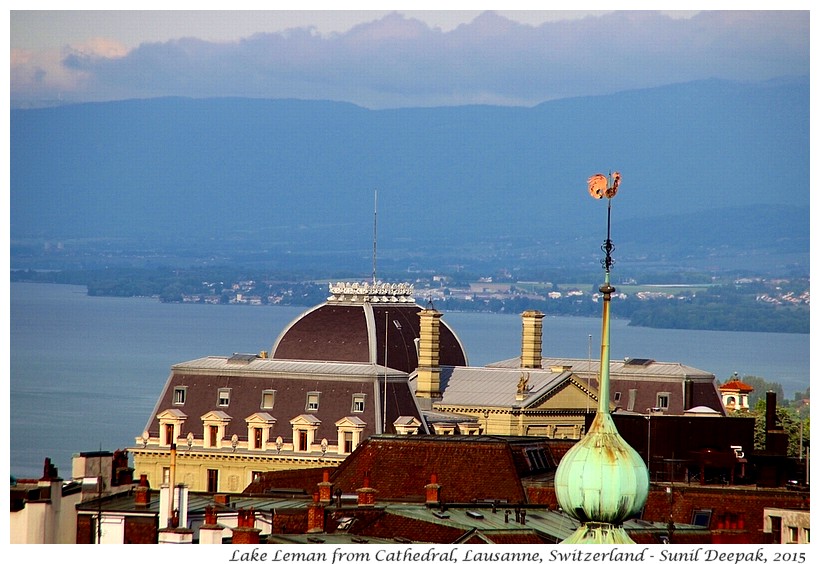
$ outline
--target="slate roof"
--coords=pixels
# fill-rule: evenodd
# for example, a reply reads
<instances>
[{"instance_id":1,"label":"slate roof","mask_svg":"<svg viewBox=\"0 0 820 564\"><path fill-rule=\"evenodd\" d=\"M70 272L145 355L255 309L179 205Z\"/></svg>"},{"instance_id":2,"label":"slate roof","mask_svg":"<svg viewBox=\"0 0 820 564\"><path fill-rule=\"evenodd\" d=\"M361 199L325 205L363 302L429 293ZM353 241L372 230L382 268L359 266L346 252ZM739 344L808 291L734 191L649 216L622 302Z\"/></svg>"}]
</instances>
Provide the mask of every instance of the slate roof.
<instances>
[{"instance_id":1,"label":"slate roof","mask_svg":"<svg viewBox=\"0 0 820 564\"><path fill-rule=\"evenodd\" d=\"M435 403L447 405L480 406L506 406L519 405L523 407L529 407L542 400L552 392L557 390L569 380L571 372L554 372L550 370L536 369L477 367L456 367L448 366L441 369L441 382L442 398ZM519 379L523 376L528 378L527 384L528 392L524 400L518 401L516 397ZM411 385L415 391L416 379L411 377Z\"/></svg>"},{"instance_id":2,"label":"slate roof","mask_svg":"<svg viewBox=\"0 0 820 564\"><path fill-rule=\"evenodd\" d=\"M393 432L392 422L401 416L412 416L421 419L415 400L406 383L406 375L396 370L364 363L293 361L257 358L237 361L235 357L211 356L174 365L161 396L146 425L147 430L155 437L160 433L157 415L169 408L187 416L182 434L190 432L198 439L203 435L202 415L215 410L222 411L230 417L225 436L237 435L243 441L248 435L247 417L257 413L267 413L276 420L270 431L272 439L280 435L287 440L292 434L291 419L304 414L313 416L322 422L316 433L316 442L325 438L333 445L339 440L335 423L345 417L356 416L365 423L365 436L379 432L384 410L380 398L386 394L388 431ZM319 408L313 412L307 409L308 392L320 392ZM274 390L274 406L265 410L260 403L265 390ZM353 412L353 395L365 394L365 412ZM229 406L218 406L218 390L231 388ZM184 405L175 404L174 390L178 387L187 388Z\"/></svg>"},{"instance_id":3,"label":"slate roof","mask_svg":"<svg viewBox=\"0 0 820 564\"><path fill-rule=\"evenodd\" d=\"M636 362L637 359L624 358L626 359L611 359L610 364L610 374L611 378L658 377L668 376L713 379L715 375L706 371L675 362L658 361L650 359L639 359L642 362ZM542 362L543 368L549 368L553 366L563 366L577 374L585 374L589 372L596 375L599 371L600 360L592 359L578 359L558 357L543 357ZM520 357L513 358L486 365L492 367L516 368L520 366Z\"/></svg>"},{"instance_id":4,"label":"slate roof","mask_svg":"<svg viewBox=\"0 0 820 564\"><path fill-rule=\"evenodd\" d=\"M305 312L284 329L272 347L270 358L371 363L387 366L406 373L414 371L418 364L416 341L420 336L420 320L418 314L423 308L415 303L378 304L364 303L323 303ZM448 365L467 365L467 356L459 339L442 319L440 327L440 363ZM385 350L385 339L389 345Z\"/></svg>"},{"instance_id":5,"label":"slate roof","mask_svg":"<svg viewBox=\"0 0 820 564\"><path fill-rule=\"evenodd\" d=\"M657 395L661 393L669 395L669 406L665 411L669 414L682 414L688 409L699 406L711 408L721 414L725 414L718 390L714 375L709 372L679 363L658 361L651 359L636 359L624 358L610 361L610 389L615 408L628 409L630 389L636 389L633 412L644 413L657 405ZM597 390L597 379L600 367L600 360L578 359L555 357L544 357L542 361L544 370L559 367L572 372L579 380L589 380L592 388ZM489 364L487 368L502 369L516 369L520 372L520 359L518 357ZM691 386L691 402L687 407L683 381L689 381Z\"/></svg>"}]
</instances>

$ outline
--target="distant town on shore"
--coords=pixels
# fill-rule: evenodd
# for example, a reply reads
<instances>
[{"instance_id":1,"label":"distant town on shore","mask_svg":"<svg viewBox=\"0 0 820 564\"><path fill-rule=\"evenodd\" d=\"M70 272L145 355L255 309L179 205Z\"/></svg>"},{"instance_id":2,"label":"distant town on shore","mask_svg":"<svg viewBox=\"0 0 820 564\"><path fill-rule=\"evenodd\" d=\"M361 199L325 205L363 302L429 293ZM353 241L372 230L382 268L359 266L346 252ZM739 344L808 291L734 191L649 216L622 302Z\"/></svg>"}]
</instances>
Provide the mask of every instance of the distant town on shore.
<instances>
[{"instance_id":1,"label":"distant town on shore","mask_svg":"<svg viewBox=\"0 0 820 564\"><path fill-rule=\"evenodd\" d=\"M655 328L796 333L809 333L810 290L808 278L716 278L691 273L678 276L677 283L659 276L649 284L631 279L616 280L615 316L629 319L631 325ZM309 306L322 302L328 294L328 281L298 279L297 275L275 275L262 272L252 273L245 269L180 269L109 268L100 270L54 271L16 270L11 273L11 282L30 281L84 285L90 295L118 297L155 297L163 302L200 304L260 306L264 305ZM519 314L526 309L537 309L548 315L596 316L600 313L600 295L594 282L562 278L558 281L522 281L503 271L499 275L471 278L468 273L434 274L416 272L405 275L404 280L392 275L383 282L412 282L417 301L433 302L442 311L470 311Z\"/></svg>"}]
</instances>

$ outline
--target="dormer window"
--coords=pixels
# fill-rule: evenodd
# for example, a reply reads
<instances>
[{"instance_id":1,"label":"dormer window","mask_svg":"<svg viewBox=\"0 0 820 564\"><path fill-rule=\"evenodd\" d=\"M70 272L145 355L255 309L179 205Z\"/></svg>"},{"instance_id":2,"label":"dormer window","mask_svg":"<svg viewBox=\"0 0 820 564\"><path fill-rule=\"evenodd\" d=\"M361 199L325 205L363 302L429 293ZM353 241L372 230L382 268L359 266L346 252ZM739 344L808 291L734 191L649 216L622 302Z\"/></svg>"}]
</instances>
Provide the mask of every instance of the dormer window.
<instances>
[{"instance_id":1,"label":"dormer window","mask_svg":"<svg viewBox=\"0 0 820 564\"><path fill-rule=\"evenodd\" d=\"M322 421L312 415L308 414L303 414L289 421L293 430L293 447L295 452L310 452L312 444L314 443L316 434Z\"/></svg>"},{"instance_id":2,"label":"dormer window","mask_svg":"<svg viewBox=\"0 0 820 564\"><path fill-rule=\"evenodd\" d=\"M275 396L275 390L264 390L262 393L262 397L261 404L260 408L268 410L273 408L274 404Z\"/></svg>"},{"instance_id":3,"label":"dormer window","mask_svg":"<svg viewBox=\"0 0 820 564\"><path fill-rule=\"evenodd\" d=\"M173 405L184 405L185 403L187 392L187 386L178 386L174 388L173 401Z\"/></svg>"},{"instance_id":4,"label":"dormer window","mask_svg":"<svg viewBox=\"0 0 820 564\"><path fill-rule=\"evenodd\" d=\"M276 422L275 418L267 412L259 412L250 416L245 419L248 429L248 448L251 450L266 450L270 439L270 433L271 429Z\"/></svg>"},{"instance_id":5,"label":"dormer window","mask_svg":"<svg viewBox=\"0 0 820 564\"><path fill-rule=\"evenodd\" d=\"M176 443L178 437L182 436L182 428L184 423L188 416L179 409L168 409L157 415L160 427L159 440L160 446L169 446Z\"/></svg>"},{"instance_id":6,"label":"dormer window","mask_svg":"<svg viewBox=\"0 0 820 564\"><path fill-rule=\"evenodd\" d=\"M436 435L455 435L455 430L456 428L455 424L449 423L434 423L433 425L434 431Z\"/></svg>"},{"instance_id":7,"label":"dormer window","mask_svg":"<svg viewBox=\"0 0 820 564\"><path fill-rule=\"evenodd\" d=\"M418 434L419 429L421 426L421 422L412 416L401 416L393 423L397 434L402 435L414 435Z\"/></svg>"},{"instance_id":8,"label":"dormer window","mask_svg":"<svg viewBox=\"0 0 820 564\"><path fill-rule=\"evenodd\" d=\"M351 412L356 413L360 413L364 412L365 408L365 398L366 398L365 394L354 394L353 397Z\"/></svg>"},{"instance_id":9,"label":"dormer window","mask_svg":"<svg viewBox=\"0 0 820 564\"><path fill-rule=\"evenodd\" d=\"M657 394L656 399L656 408L663 410L667 410L669 407L670 394L667 392L662 392Z\"/></svg>"},{"instance_id":10,"label":"dormer window","mask_svg":"<svg viewBox=\"0 0 820 564\"><path fill-rule=\"evenodd\" d=\"M308 392L306 402L306 408L305 406L306 411L316 411L319 409L319 405L320 393L318 392Z\"/></svg>"},{"instance_id":11,"label":"dormer window","mask_svg":"<svg viewBox=\"0 0 820 564\"><path fill-rule=\"evenodd\" d=\"M223 439L227 436L227 427L232 418L227 413L220 411L212 411L205 414L200 418L203 425L203 445L207 448L221 448Z\"/></svg>"},{"instance_id":12,"label":"dormer window","mask_svg":"<svg viewBox=\"0 0 820 564\"><path fill-rule=\"evenodd\" d=\"M531 470L544 470L549 467L548 460L543 448L531 448L524 451L527 457L529 464Z\"/></svg>"},{"instance_id":13,"label":"dormer window","mask_svg":"<svg viewBox=\"0 0 820 564\"><path fill-rule=\"evenodd\" d=\"M230 396L231 388L222 388L218 390L218 398L217 405L220 407L228 407L230 403Z\"/></svg>"},{"instance_id":14,"label":"dormer window","mask_svg":"<svg viewBox=\"0 0 820 564\"><path fill-rule=\"evenodd\" d=\"M361 440L362 434L366 426L366 422L355 416L349 416L335 422L337 428L338 450L338 454L349 454L357 447Z\"/></svg>"},{"instance_id":15,"label":"dormer window","mask_svg":"<svg viewBox=\"0 0 820 564\"><path fill-rule=\"evenodd\" d=\"M464 435L481 435L481 430L479 422L462 422L458 424L459 434Z\"/></svg>"}]
</instances>

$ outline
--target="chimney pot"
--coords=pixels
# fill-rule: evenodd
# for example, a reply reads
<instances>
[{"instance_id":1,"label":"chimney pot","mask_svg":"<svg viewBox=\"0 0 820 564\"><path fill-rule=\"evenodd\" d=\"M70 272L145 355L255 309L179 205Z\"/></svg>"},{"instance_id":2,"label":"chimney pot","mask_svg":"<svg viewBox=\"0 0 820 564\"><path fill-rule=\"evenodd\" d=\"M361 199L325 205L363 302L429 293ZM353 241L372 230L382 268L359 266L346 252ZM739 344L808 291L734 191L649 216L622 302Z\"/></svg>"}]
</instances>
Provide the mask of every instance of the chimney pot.
<instances>
[{"instance_id":1,"label":"chimney pot","mask_svg":"<svg viewBox=\"0 0 820 564\"><path fill-rule=\"evenodd\" d=\"M429 308L418 312L420 319L420 334L418 349L417 388L416 393L417 397L432 400L441 398L440 379L440 326L442 314L435 309Z\"/></svg>"},{"instance_id":2,"label":"chimney pot","mask_svg":"<svg viewBox=\"0 0 820 564\"><path fill-rule=\"evenodd\" d=\"M431 482L425 486L426 496L426 506L433 506L440 505L441 499L440 492L441 494L441 485L437 483L437 476L434 472L430 477Z\"/></svg>"},{"instance_id":3,"label":"chimney pot","mask_svg":"<svg viewBox=\"0 0 820 564\"><path fill-rule=\"evenodd\" d=\"M216 525L217 520L215 508L213 505L208 505L205 510L205 525Z\"/></svg>"},{"instance_id":4,"label":"chimney pot","mask_svg":"<svg viewBox=\"0 0 820 564\"><path fill-rule=\"evenodd\" d=\"M307 533L320 533L324 531L324 506L318 502L318 494L314 494L314 502L308 506L308 514Z\"/></svg>"},{"instance_id":5,"label":"chimney pot","mask_svg":"<svg viewBox=\"0 0 820 564\"><path fill-rule=\"evenodd\" d=\"M542 320L544 316L542 312L535 310L528 310L521 313L522 321L522 343L520 365L521 368L542 368L542 342L543 324Z\"/></svg>"},{"instance_id":6,"label":"chimney pot","mask_svg":"<svg viewBox=\"0 0 820 564\"><path fill-rule=\"evenodd\" d=\"M329 470L323 470L323 481L318 484L318 501L327 504L331 503L332 491L332 484L329 480Z\"/></svg>"},{"instance_id":7,"label":"chimney pot","mask_svg":"<svg viewBox=\"0 0 820 564\"><path fill-rule=\"evenodd\" d=\"M138 507L145 507L149 505L150 501L150 489L148 486L147 476L142 475L139 485L134 488L134 504Z\"/></svg>"},{"instance_id":8,"label":"chimney pot","mask_svg":"<svg viewBox=\"0 0 820 564\"><path fill-rule=\"evenodd\" d=\"M357 494L357 504L360 506L369 506L371 507L375 505L375 495L377 491L370 486L370 478L369 473L365 473L363 487L356 490Z\"/></svg>"}]
</instances>

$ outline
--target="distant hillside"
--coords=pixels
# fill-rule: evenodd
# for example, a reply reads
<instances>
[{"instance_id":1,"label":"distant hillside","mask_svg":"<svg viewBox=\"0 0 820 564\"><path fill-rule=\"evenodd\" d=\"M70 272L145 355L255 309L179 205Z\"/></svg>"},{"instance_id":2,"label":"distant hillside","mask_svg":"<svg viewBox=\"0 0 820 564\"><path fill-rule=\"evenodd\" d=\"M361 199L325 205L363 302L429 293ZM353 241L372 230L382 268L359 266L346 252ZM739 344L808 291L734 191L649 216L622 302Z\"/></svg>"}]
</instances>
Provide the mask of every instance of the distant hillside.
<instances>
[{"instance_id":1,"label":"distant hillside","mask_svg":"<svg viewBox=\"0 0 820 564\"><path fill-rule=\"evenodd\" d=\"M805 79L753 84L705 81L596 97L557 100L529 108L475 106L370 111L347 103L252 99L151 99L11 111L11 240L113 239L121 242L148 241L170 248L194 245L226 249L248 246L279 254L337 253L366 265L372 246L374 191L378 190L379 250L410 256L492 252L550 260L594 255L605 234L605 203L593 201L585 190L588 175L617 169L624 175L621 190L612 205L618 258L636 259L642 253L708 256L715 248L792 255L808 256L809 154L809 82Z\"/></svg>"}]
</instances>

